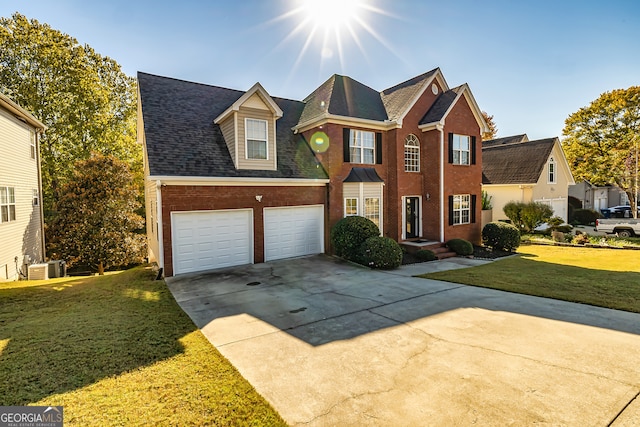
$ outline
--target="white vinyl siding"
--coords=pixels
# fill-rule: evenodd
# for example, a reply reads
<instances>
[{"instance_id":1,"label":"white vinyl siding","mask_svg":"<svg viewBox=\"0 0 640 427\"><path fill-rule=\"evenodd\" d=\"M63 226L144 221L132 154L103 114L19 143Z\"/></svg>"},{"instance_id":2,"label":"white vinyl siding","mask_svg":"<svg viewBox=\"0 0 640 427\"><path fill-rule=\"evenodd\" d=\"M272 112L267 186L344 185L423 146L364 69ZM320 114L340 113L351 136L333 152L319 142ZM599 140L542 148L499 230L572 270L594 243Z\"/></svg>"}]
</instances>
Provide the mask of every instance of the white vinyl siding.
<instances>
[{"instance_id":1,"label":"white vinyl siding","mask_svg":"<svg viewBox=\"0 0 640 427\"><path fill-rule=\"evenodd\" d=\"M367 164L375 164L375 132L363 131L351 129L349 138L350 160L351 163Z\"/></svg>"},{"instance_id":2,"label":"white vinyl siding","mask_svg":"<svg viewBox=\"0 0 640 427\"><path fill-rule=\"evenodd\" d=\"M233 114L221 123L220 124L220 128L222 132L224 139L230 155L237 169L236 148L236 122L235 118L236 114Z\"/></svg>"},{"instance_id":3,"label":"white vinyl siding","mask_svg":"<svg viewBox=\"0 0 640 427\"><path fill-rule=\"evenodd\" d=\"M276 146L277 142L275 139L276 127L275 117L271 111L260 109L241 107L236 115L237 127L237 149L238 169L269 170L277 170ZM247 119L266 122L266 158L262 159L251 159L247 150L247 140L251 135L247 133L246 123Z\"/></svg>"},{"instance_id":4,"label":"white vinyl siding","mask_svg":"<svg viewBox=\"0 0 640 427\"><path fill-rule=\"evenodd\" d=\"M25 255L28 255L32 262L42 262L42 244L43 234L41 218L41 206L33 204L34 189L39 189L37 141L31 139L32 132L37 139L33 128L0 107L0 187L5 187L6 199L6 211L6 217L13 220L6 222L0 222L0 279L17 279ZM37 159L31 159L31 151L32 142L36 144L33 151ZM16 269L15 257L18 257L18 269ZM12 188L12 196L6 188Z\"/></svg>"},{"instance_id":5,"label":"white vinyl siding","mask_svg":"<svg viewBox=\"0 0 640 427\"><path fill-rule=\"evenodd\" d=\"M382 234L383 226L383 187L382 183L370 182L349 182L343 184L344 216L358 215L369 218L377 224Z\"/></svg>"}]
</instances>

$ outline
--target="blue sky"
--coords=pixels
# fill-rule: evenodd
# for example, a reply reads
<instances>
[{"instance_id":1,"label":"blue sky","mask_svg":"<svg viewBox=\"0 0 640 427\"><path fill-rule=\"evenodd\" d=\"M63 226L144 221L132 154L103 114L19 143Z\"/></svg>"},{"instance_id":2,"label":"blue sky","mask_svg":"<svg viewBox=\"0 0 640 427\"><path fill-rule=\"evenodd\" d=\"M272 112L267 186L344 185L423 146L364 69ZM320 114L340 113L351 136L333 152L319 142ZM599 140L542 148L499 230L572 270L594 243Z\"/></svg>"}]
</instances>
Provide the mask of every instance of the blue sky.
<instances>
[{"instance_id":1,"label":"blue sky","mask_svg":"<svg viewBox=\"0 0 640 427\"><path fill-rule=\"evenodd\" d=\"M119 62L125 73L134 76L139 71L247 91L258 80L271 95L301 100L334 73L347 75L377 90L381 90L437 67L441 68L450 87L468 82L480 107L494 117L500 137L526 132L531 139L560 136L566 117L607 91L640 84L640 0L579 1L568 0L502 1L362 0L375 10L360 8L357 17L366 25L350 21L358 42L342 27L339 47L334 36L324 39L324 32L336 19L311 19L301 25L307 17L303 12L292 14L302 0L166 1L1 0L0 16L8 17L16 11L50 25Z\"/></svg>"}]
</instances>

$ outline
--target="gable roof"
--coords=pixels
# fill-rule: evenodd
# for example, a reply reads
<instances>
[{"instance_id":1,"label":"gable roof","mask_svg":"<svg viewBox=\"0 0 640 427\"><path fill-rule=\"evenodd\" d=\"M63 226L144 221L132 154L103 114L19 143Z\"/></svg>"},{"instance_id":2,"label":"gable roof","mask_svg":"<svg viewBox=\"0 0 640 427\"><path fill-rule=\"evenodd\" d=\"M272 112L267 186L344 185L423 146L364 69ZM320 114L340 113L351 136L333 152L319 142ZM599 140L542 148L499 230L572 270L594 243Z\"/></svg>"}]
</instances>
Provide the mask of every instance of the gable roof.
<instances>
[{"instance_id":1,"label":"gable roof","mask_svg":"<svg viewBox=\"0 0 640 427\"><path fill-rule=\"evenodd\" d=\"M480 128L481 132L485 132L489 130L487 124L477 103L469 87L466 83L442 93L436 100L419 123L419 127L424 130L432 127L443 126L446 118L449 113L460 99L464 96Z\"/></svg>"},{"instance_id":2,"label":"gable roof","mask_svg":"<svg viewBox=\"0 0 640 427\"><path fill-rule=\"evenodd\" d=\"M302 136L293 134L290 129L298 122L304 106L302 102L276 98L271 98L283 113L276 125L277 167L275 171L236 169L225 142L220 127L213 121L243 96L246 92L138 72L138 85L149 171L151 176L208 177L221 177L327 179L327 175Z\"/></svg>"},{"instance_id":3,"label":"gable roof","mask_svg":"<svg viewBox=\"0 0 640 427\"><path fill-rule=\"evenodd\" d=\"M23 121L27 123L33 127L40 132L44 131L47 127L26 110L7 96L1 93L0 94L0 106L14 115Z\"/></svg>"},{"instance_id":4,"label":"gable roof","mask_svg":"<svg viewBox=\"0 0 640 427\"><path fill-rule=\"evenodd\" d=\"M273 99L266 91L258 81L255 85L246 92L228 108L217 117L214 119L214 123L219 123L235 111L239 111L240 107L253 95L257 93L260 97L274 114L276 118L282 117L283 113L281 109Z\"/></svg>"},{"instance_id":5,"label":"gable roof","mask_svg":"<svg viewBox=\"0 0 640 427\"><path fill-rule=\"evenodd\" d=\"M545 139L515 143L505 145L483 146L482 150L483 184L533 184L537 183L554 146L559 141L556 137Z\"/></svg>"},{"instance_id":6,"label":"gable roof","mask_svg":"<svg viewBox=\"0 0 640 427\"><path fill-rule=\"evenodd\" d=\"M443 91L447 91L448 87L439 68L432 70L387 89L383 90L380 95L390 120L402 120L408 111L427 88L437 74L440 78Z\"/></svg>"},{"instance_id":7,"label":"gable roof","mask_svg":"<svg viewBox=\"0 0 640 427\"><path fill-rule=\"evenodd\" d=\"M526 142L529 141L527 134L521 134L517 135L483 141L482 144L483 148L486 147L490 147L502 145L506 145L516 143Z\"/></svg>"}]
</instances>

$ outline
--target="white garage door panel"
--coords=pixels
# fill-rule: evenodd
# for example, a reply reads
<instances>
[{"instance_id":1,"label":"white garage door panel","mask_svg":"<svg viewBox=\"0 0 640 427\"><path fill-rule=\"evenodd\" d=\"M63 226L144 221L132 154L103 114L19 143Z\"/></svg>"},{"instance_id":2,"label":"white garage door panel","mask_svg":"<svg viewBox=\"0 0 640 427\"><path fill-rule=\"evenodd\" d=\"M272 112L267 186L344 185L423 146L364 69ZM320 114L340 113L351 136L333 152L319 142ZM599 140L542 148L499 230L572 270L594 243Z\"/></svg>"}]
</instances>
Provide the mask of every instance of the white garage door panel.
<instances>
[{"instance_id":1,"label":"white garage door panel","mask_svg":"<svg viewBox=\"0 0 640 427\"><path fill-rule=\"evenodd\" d=\"M230 210L228 211L182 212L172 214L172 230L174 274L178 274L246 264L250 264L252 260L252 210Z\"/></svg>"},{"instance_id":2,"label":"white garage door panel","mask_svg":"<svg viewBox=\"0 0 640 427\"><path fill-rule=\"evenodd\" d=\"M322 253L324 249L324 206L300 206L296 207L274 208L264 208L265 261Z\"/></svg>"}]
</instances>

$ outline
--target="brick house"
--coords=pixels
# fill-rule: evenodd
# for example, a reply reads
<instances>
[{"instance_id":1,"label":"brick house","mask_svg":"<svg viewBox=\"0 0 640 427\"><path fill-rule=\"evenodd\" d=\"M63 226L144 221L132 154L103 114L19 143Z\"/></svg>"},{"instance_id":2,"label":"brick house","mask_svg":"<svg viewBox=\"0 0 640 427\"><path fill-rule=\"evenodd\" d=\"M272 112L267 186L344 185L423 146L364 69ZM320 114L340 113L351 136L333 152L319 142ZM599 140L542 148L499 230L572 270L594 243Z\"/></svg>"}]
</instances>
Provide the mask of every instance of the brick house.
<instances>
[{"instance_id":1,"label":"brick house","mask_svg":"<svg viewBox=\"0 0 640 427\"><path fill-rule=\"evenodd\" d=\"M273 97L258 83L246 92L139 73L138 140L144 146L146 190L147 227L151 260L159 263L167 276L184 273L331 251L329 239L330 228L345 215L362 215L377 223L383 235L402 241L420 238L442 242L459 237L477 243L481 240L480 201L482 174L481 133L487 126L467 84L450 89L438 68L382 91L376 91L346 76L334 75L301 102Z\"/></svg>"}]
</instances>

